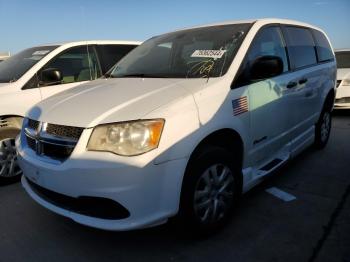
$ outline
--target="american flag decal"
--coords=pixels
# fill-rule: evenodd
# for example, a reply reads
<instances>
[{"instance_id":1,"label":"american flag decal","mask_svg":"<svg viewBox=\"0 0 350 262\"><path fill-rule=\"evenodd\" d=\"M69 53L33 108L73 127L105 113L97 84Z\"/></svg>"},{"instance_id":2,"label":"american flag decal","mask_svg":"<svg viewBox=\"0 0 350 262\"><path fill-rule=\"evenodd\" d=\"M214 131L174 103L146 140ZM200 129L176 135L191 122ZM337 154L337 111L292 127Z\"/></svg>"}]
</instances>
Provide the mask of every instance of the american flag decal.
<instances>
[{"instance_id":1,"label":"american flag decal","mask_svg":"<svg viewBox=\"0 0 350 262\"><path fill-rule=\"evenodd\" d=\"M244 113L249 111L248 104L247 96L246 96L233 100L232 101L233 115L236 116Z\"/></svg>"}]
</instances>

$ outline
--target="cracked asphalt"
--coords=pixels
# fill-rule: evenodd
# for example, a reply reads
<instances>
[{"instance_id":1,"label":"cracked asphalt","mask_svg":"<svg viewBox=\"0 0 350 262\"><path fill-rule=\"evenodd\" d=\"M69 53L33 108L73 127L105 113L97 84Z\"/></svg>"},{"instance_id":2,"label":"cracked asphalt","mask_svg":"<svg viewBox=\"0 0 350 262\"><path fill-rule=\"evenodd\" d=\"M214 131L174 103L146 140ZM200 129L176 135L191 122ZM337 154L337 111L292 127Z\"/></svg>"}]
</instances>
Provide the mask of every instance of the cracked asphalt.
<instances>
[{"instance_id":1,"label":"cracked asphalt","mask_svg":"<svg viewBox=\"0 0 350 262\"><path fill-rule=\"evenodd\" d=\"M77 224L72 221L54 214L38 205L27 196L20 184L9 185L0 187L0 261L109 261L215 261L301 261L350 262L350 111L334 113L332 134L327 147L320 152L311 148L304 152L251 191L243 196L240 206L232 220L223 230L212 236L202 239L192 238L178 232L173 226L165 225L150 229L128 232L109 232L92 229ZM295 196L296 200L285 202L265 192L268 187L276 187Z\"/></svg>"}]
</instances>

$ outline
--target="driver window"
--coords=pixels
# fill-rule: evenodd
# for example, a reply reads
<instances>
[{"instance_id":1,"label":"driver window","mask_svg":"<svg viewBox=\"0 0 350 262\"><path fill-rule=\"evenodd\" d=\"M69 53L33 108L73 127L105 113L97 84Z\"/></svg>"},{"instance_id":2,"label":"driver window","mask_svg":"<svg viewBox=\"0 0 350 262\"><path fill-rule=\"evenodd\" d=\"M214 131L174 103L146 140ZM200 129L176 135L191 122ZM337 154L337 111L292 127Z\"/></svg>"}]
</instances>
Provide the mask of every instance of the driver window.
<instances>
[{"instance_id":1,"label":"driver window","mask_svg":"<svg viewBox=\"0 0 350 262\"><path fill-rule=\"evenodd\" d=\"M254 61L257 57L269 55L279 57L282 59L284 68L283 71L284 72L288 71L288 65L285 45L282 36L281 32L279 27L269 27L264 29L259 33L252 46L248 54L248 59L250 63Z\"/></svg>"},{"instance_id":2,"label":"driver window","mask_svg":"<svg viewBox=\"0 0 350 262\"><path fill-rule=\"evenodd\" d=\"M263 29L259 32L253 42L243 63L244 66L240 69L242 69L237 80L237 85L241 86L249 84L251 82L249 78L249 69L252 63L259 57L268 55L280 57L283 62L283 72L288 72L288 62L286 52L286 48L280 28L276 26L272 26Z\"/></svg>"},{"instance_id":3,"label":"driver window","mask_svg":"<svg viewBox=\"0 0 350 262\"><path fill-rule=\"evenodd\" d=\"M95 52L94 53L93 47L87 46L78 46L70 49L60 54L48 63L42 70L50 68L58 69L62 75L62 80L61 84L73 83L75 82L88 81L96 79L100 77L102 73L101 72Z\"/></svg>"}]
</instances>

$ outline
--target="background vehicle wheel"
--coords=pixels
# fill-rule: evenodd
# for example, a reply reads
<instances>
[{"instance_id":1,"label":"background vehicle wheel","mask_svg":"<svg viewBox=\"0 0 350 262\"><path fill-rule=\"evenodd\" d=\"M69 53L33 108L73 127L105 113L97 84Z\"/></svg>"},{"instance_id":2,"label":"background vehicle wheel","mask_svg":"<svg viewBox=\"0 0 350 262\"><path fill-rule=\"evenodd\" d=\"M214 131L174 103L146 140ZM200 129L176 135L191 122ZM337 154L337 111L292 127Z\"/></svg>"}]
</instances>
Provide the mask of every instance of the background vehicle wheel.
<instances>
[{"instance_id":1,"label":"background vehicle wheel","mask_svg":"<svg viewBox=\"0 0 350 262\"><path fill-rule=\"evenodd\" d=\"M238 201L242 189L241 180L241 172L238 166L234 163L232 154L224 149L216 147L208 147L199 151L189 164L183 181L179 217L184 224L188 226L190 230L200 234L205 234L212 233L226 223Z\"/></svg>"},{"instance_id":2,"label":"background vehicle wheel","mask_svg":"<svg viewBox=\"0 0 350 262\"><path fill-rule=\"evenodd\" d=\"M325 105L319 119L316 125L315 130L315 141L314 143L316 148L321 149L325 147L328 141L330 135L332 122L331 107L326 104Z\"/></svg>"},{"instance_id":3,"label":"background vehicle wheel","mask_svg":"<svg viewBox=\"0 0 350 262\"><path fill-rule=\"evenodd\" d=\"M20 168L17 163L17 155L15 145L15 139L13 138L7 138L0 141L0 184L7 184L15 182L19 180L22 174L22 170Z\"/></svg>"}]
</instances>

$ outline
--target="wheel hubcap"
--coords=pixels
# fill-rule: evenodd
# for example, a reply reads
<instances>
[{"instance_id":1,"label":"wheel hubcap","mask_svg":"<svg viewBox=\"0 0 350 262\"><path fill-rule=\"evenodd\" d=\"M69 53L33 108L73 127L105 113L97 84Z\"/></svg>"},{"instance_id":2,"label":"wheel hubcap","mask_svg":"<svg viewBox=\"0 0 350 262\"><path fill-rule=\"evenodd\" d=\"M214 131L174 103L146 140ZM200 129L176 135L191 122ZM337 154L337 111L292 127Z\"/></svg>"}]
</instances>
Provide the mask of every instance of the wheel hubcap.
<instances>
[{"instance_id":1,"label":"wheel hubcap","mask_svg":"<svg viewBox=\"0 0 350 262\"><path fill-rule=\"evenodd\" d=\"M0 177L13 177L18 176L22 174L22 172L20 168L17 163L17 155L15 145L15 140L13 139L5 139L1 141L0 142Z\"/></svg>"},{"instance_id":2,"label":"wheel hubcap","mask_svg":"<svg viewBox=\"0 0 350 262\"><path fill-rule=\"evenodd\" d=\"M321 138L322 142L324 142L326 141L328 137L330 132L331 122L331 117L329 112L325 112L323 116L321 128Z\"/></svg>"},{"instance_id":3,"label":"wheel hubcap","mask_svg":"<svg viewBox=\"0 0 350 262\"><path fill-rule=\"evenodd\" d=\"M234 192L234 188L233 184L234 180L231 170L226 166L222 164L213 165L203 172L198 181L196 186L194 198L194 209L197 216L202 223L212 223L217 221L223 218L230 208L233 197Z\"/></svg>"}]
</instances>

